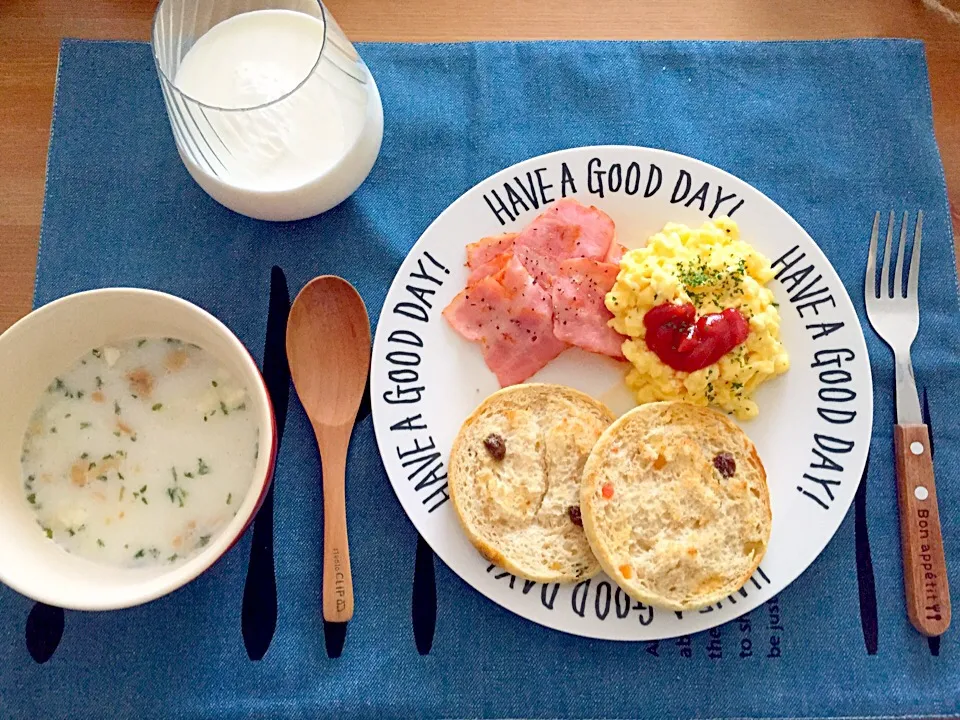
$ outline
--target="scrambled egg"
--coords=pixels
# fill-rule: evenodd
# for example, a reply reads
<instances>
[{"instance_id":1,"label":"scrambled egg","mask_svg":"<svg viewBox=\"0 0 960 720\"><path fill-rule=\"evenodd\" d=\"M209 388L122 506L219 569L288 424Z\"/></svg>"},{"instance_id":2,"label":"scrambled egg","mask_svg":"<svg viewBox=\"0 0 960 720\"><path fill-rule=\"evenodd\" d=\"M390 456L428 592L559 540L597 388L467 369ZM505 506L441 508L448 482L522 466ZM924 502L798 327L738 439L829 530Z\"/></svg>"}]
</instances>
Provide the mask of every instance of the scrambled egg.
<instances>
[{"instance_id":1,"label":"scrambled egg","mask_svg":"<svg viewBox=\"0 0 960 720\"><path fill-rule=\"evenodd\" d=\"M623 352L633 366L625 380L640 403L664 400L683 400L700 405L712 405L741 419L749 419L758 415L758 407L751 397L759 384L789 369L789 358L779 338L780 315L773 294L765 285L775 276L768 260L740 238L736 221L722 217L695 230L680 224L668 223L660 232L652 236L645 247L628 251L622 259L616 283L605 299L606 306L615 315L610 326L630 338L623 344ZM666 302L694 304L698 315L719 312L728 307L738 308L749 323L750 332L746 341L723 356L718 362L691 373L678 371L665 364L646 344L643 317L652 308Z\"/></svg>"}]
</instances>

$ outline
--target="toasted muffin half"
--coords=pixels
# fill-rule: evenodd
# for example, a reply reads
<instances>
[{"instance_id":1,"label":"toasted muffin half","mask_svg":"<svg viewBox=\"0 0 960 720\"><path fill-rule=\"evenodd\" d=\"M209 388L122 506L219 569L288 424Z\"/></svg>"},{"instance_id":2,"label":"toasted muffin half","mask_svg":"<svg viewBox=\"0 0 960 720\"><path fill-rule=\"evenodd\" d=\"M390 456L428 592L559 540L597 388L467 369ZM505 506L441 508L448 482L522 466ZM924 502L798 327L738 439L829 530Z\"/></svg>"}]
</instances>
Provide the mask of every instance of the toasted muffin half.
<instances>
[{"instance_id":1,"label":"toasted muffin half","mask_svg":"<svg viewBox=\"0 0 960 720\"><path fill-rule=\"evenodd\" d=\"M584 533L579 505L582 470L593 445L615 418L609 409L584 393L560 385L528 384L505 388L487 398L463 424L453 445L448 472L449 492L465 534L485 558L520 577L540 582L574 582L595 575L600 569Z\"/></svg>"},{"instance_id":2,"label":"toasted muffin half","mask_svg":"<svg viewBox=\"0 0 960 720\"><path fill-rule=\"evenodd\" d=\"M714 604L742 587L756 570L766 550L771 530L771 510L765 471L754 445L738 426L719 412L682 402L661 402L637 406L610 426L596 443L584 468L580 503L585 532L601 567L633 598L644 603L674 610L690 610Z\"/></svg>"}]
</instances>

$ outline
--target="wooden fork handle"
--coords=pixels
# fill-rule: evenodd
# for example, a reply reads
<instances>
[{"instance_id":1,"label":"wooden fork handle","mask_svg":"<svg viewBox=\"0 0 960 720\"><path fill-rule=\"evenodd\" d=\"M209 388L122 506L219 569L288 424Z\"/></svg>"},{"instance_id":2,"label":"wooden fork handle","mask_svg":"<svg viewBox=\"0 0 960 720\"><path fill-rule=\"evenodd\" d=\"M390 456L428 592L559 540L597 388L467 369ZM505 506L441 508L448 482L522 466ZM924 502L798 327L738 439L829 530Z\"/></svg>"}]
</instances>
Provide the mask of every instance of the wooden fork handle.
<instances>
[{"instance_id":1,"label":"wooden fork handle","mask_svg":"<svg viewBox=\"0 0 960 720\"><path fill-rule=\"evenodd\" d=\"M901 531L901 541L907 611L911 623L925 636L938 636L945 632L950 623L951 609L944 550L938 511L933 466L927 425L896 425L894 434Z\"/></svg>"}]
</instances>

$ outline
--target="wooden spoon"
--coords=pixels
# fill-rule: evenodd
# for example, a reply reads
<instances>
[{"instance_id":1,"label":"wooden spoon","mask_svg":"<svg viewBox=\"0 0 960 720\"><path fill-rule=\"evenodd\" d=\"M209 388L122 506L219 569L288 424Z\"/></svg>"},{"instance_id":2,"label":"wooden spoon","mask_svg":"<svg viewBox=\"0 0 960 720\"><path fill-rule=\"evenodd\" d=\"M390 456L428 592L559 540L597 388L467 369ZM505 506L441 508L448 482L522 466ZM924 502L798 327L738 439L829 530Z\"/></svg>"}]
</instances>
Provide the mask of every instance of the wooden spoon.
<instances>
[{"instance_id":1,"label":"wooden spoon","mask_svg":"<svg viewBox=\"0 0 960 720\"><path fill-rule=\"evenodd\" d=\"M351 434L366 383L370 363L371 341L369 319L362 299L354 287L344 279L334 276L320 276L309 282L296 297L290 312L286 335L287 356L295 388L314 430L322 461L324 516L323 608L324 619L331 622L346 622L353 616L354 602L347 535L345 497L345 464Z\"/></svg>"}]
</instances>

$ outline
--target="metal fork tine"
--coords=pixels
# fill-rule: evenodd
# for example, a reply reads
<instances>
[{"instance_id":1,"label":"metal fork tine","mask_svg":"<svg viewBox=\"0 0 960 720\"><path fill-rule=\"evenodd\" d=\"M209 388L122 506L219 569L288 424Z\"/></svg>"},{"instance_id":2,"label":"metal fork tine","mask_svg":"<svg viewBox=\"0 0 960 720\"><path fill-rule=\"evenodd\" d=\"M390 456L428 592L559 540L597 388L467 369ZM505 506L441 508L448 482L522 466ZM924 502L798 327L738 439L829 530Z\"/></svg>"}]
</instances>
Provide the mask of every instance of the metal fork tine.
<instances>
[{"instance_id":1,"label":"metal fork tine","mask_svg":"<svg viewBox=\"0 0 960 720\"><path fill-rule=\"evenodd\" d=\"M898 248L896 266L894 275L893 298L900 298L904 297L903 282L902 274L904 261L905 249L907 242L908 212L904 210Z\"/></svg>"},{"instance_id":2,"label":"metal fork tine","mask_svg":"<svg viewBox=\"0 0 960 720\"><path fill-rule=\"evenodd\" d=\"M880 298L888 298L890 295L889 274L891 261L890 260L892 251L892 241L895 224L895 213L891 210L888 223L881 276L881 281Z\"/></svg>"},{"instance_id":3,"label":"metal fork tine","mask_svg":"<svg viewBox=\"0 0 960 720\"><path fill-rule=\"evenodd\" d=\"M921 254L921 246L923 215L922 209L918 214L915 232L908 279L907 292L907 299L917 300L919 270Z\"/></svg>"},{"instance_id":4,"label":"metal fork tine","mask_svg":"<svg viewBox=\"0 0 960 720\"><path fill-rule=\"evenodd\" d=\"M876 261L879 229L880 211L876 212L873 224L864 285L866 298L875 298L877 294Z\"/></svg>"}]
</instances>

